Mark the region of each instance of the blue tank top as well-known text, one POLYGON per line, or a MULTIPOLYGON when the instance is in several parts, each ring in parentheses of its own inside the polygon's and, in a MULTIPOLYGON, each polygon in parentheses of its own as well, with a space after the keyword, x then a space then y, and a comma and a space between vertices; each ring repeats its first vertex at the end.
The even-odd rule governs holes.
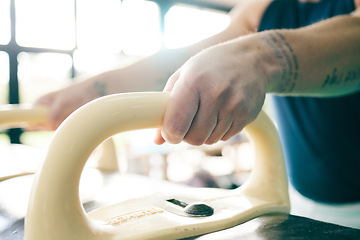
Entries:
MULTIPOLYGON (((298 97, 288 97, 272 96, 276 119, 278 123, 280 137, 283 145, 288 174, 291 182, 300 193, 314 200, 325 202, 351 202, 360 201, 360 91, 358 93, 342 97, 326 98, 298 97)), ((269 5, 263 16, 260 26, 259 31, 274 29, 292 29, 308 25, 337 15, 350 13, 355 9, 354 0, 323 0, 318 3, 300 3, 295 0, 276 0, 269 5)))

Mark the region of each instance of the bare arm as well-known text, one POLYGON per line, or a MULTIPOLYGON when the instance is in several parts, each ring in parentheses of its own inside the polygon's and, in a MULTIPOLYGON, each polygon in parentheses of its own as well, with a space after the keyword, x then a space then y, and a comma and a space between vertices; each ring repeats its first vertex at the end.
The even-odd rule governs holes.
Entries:
POLYGON ((165 49, 141 60, 127 67, 105 72, 92 78, 87 82, 91 82, 97 91, 95 83, 101 81, 105 88, 107 89, 105 94, 110 94, 122 92, 137 91, 162 90, 170 76, 186 61, 191 57, 198 53, 202 50, 214 45, 221 43, 252 32, 255 32, 260 20, 260 17, 271 0, 242 0, 229 14, 231 20, 229 26, 221 32, 199 42, 189 46, 177 49, 165 49))
MULTIPOLYGON (((255 6, 252 0, 242 0, 239 5, 230 13, 231 17, 231 24, 223 31, 202 41, 187 47, 176 49, 166 49, 154 54, 126 67, 105 72, 92 77, 55 92, 51 93, 40 98, 35 104, 48 105, 51 109, 51 113, 47 128, 54 129, 73 111, 82 105, 98 97, 105 95, 124 92, 129 92, 159 90, 163 89, 170 75, 178 69, 189 58, 207 47, 218 44, 248 33, 255 30, 254 25, 256 21, 254 15, 248 22, 248 17, 251 11, 248 11, 249 7, 259 9, 259 6, 255 6)), ((267 3, 270 0, 260 1, 267 3)))
POLYGON ((296 30, 291 30, 271 31, 267 32, 260 37, 272 51, 271 63, 278 67, 269 66, 269 83, 267 87, 267 92, 291 95, 316 96, 335 96, 353 93, 360 90, 360 17, 350 16, 339 16, 314 25, 296 30))
MULTIPOLYGON (((295 30, 272 30, 248 35, 208 48, 187 61, 169 80, 165 89, 173 94, 165 113, 162 131, 162 135, 167 142, 174 143, 185 141, 195 145, 211 144, 221 140, 226 140, 241 131, 243 127, 256 117, 262 106, 267 92, 290 95, 317 96, 335 96, 353 93, 360 90, 360 17, 348 16, 336 17, 311 26, 295 30)), ((155 142, 160 143, 164 141, 159 133, 155 142)))

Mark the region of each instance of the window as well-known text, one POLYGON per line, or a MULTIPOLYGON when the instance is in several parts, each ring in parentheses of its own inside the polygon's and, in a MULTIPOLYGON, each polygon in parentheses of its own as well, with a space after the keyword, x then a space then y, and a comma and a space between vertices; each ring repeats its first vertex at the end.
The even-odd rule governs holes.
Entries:
POLYGON ((144 1, 140 0, 124 0, 123 5, 122 17, 124 44, 124 52, 129 55, 149 55, 159 50, 161 42, 160 34, 160 22, 159 9, 158 5, 153 2, 144 1))
POLYGON ((5 52, 0 51, 0 70, 1 68, 0 75, 0 104, 7 104, 8 89, 9 73, 9 58, 7 53, 5 52))
POLYGON ((84 51, 114 53, 120 53, 122 48, 122 36, 120 27, 121 25, 121 1, 117 0, 77 0, 76 16, 77 24, 77 42, 78 48, 84 51))
POLYGON ((186 46, 201 40, 207 37, 215 34, 219 32, 225 28, 229 23, 229 17, 222 12, 212 10, 186 6, 181 5, 177 5, 170 8, 168 12, 165 17, 165 31, 164 36, 165 46, 169 48, 174 48, 186 46))
MULTIPOLYGON (((185 46, 222 30, 229 22, 225 11, 214 11, 203 6, 175 5, 177 1, 112 0, 1 0, 0 5, 0 104, 13 103, 31 103, 45 93, 61 88, 70 83, 72 78, 80 74, 94 74, 112 68, 126 65, 140 58, 154 53, 163 47, 174 48, 185 46)), ((15 135, 9 134, 13 142, 18 142, 20 132, 15 130, 15 135)))
POLYGON ((47 93, 47 92, 54 91, 61 88, 70 83, 71 76, 72 60, 70 55, 58 53, 35 53, 21 52, 18 56, 18 73, 20 97, 21 102, 28 103, 34 102, 38 97, 47 93))
MULTIPOLYGON (((90 75, 125 65, 156 52, 163 48, 179 48, 199 41, 224 29, 229 23, 226 9, 200 1, 130 0, 0 0, 0 104, 15 103, 32 103, 39 97, 49 92, 62 88, 70 83, 74 77, 81 75, 90 75)), ((137 146, 130 154, 138 155, 160 153, 149 159, 151 170, 148 175, 160 175, 174 181, 184 181, 191 177, 201 162, 191 161, 187 164, 177 156, 170 157, 167 172, 163 171, 164 164, 162 155, 168 151, 167 146, 149 146, 154 134, 152 130, 146 131, 142 130, 137 137, 141 134, 140 148, 137 146), (184 167, 181 175, 177 174, 180 166, 184 167)), ((41 132, 24 132, 19 129, 0 132, 0 142, 24 143, 30 145, 40 147, 47 147, 53 133, 41 132)), ((226 169, 213 165, 216 171, 223 173, 232 167, 233 162, 228 162, 226 169)), ((188 159, 201 159, 199 151, 190 151, 188 159)), ((115 139, 121 142, 131 140, 133 135, 115 139)), ((137 170, 146 171, 144 165, 136 165, 137 170)), ((138 138, 135 145, 139 145, 138 138)), ((133 166, 129 165, 130 171, 133 166)))
POLYGON ((27 47, 49 48, 70 50, 75 47, 75 21, 74 0, 15 0, 16 20, 16 40, 19 45, 27 47))
POLYGON ((8 0, 1 0, 0 3, 0 33, 1 31, 0 38, 0 44, 7 44, 10 40, 10 1, 8 0))

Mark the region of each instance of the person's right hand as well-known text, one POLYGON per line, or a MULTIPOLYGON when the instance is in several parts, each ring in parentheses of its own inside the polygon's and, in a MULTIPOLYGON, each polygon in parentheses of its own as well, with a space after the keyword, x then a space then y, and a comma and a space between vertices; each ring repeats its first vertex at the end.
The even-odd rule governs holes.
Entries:
POLYGON ((164 90, 172 93, 166 109, 161 130, 155 138, 155 143, 160 144, 166 141, 174 144, 184 141, 192 145, 213 144, 221 140, 226 140, 238 133, 248 124, 255 119, 261 109, 264 102, 268 77, 264 72, 263 66, 266 62, 262 55, 268 52, 264 50, 264 44, 256 38, 244 38, 209 48, 198 54, 185 63, 169 80, 164 90))

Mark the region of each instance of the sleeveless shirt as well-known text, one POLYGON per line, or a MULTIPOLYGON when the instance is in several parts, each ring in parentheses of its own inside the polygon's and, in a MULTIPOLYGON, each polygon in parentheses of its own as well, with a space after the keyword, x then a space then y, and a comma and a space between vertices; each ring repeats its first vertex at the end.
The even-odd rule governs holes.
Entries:
MULTIPOLYGON (((271 96, 275 111, 276 120, 278 124, 280 137, 284 151, 286 165, 289 178, 294 187, 303 195, 317 201, 326 202, 351 202, 360 201, 360 91, 354 94, 340 97, 325 98, 303 97, 271 96)), ((317 3, 300 3, 295 0, 275 0, 269 6, 264 13, 259 27, 259 31, 274 29, 293 29, 309 25, 334 16, 349 13, 355 10, 354 0, 323 0, 317 3)))

